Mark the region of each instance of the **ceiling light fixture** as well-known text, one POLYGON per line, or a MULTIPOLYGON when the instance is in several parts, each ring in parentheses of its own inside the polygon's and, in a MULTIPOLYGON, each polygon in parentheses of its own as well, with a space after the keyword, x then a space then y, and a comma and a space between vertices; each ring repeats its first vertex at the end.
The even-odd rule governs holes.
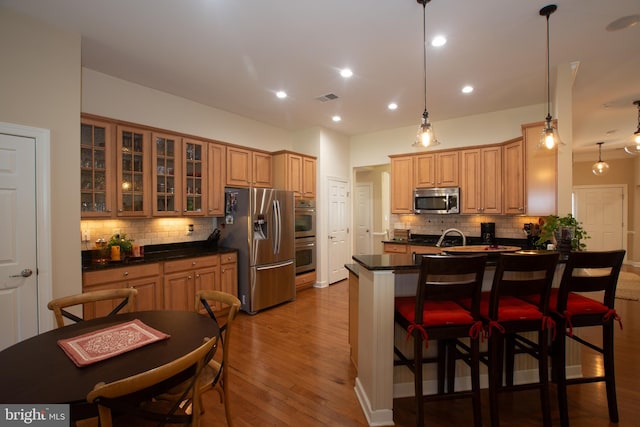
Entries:
POLYGON ((602 161, 602 144, 605 142, 598 142, 597 144, 599 148, 599 154, 598 161, 592 166, 592 170, 593 174, 597 176, 601 176, 607 173, 608 172, 610 167, 608 163, 602 161))
POLYGON ((545 126, 542 131, 538 148, 545 148, 550 150, 556 147, 560 142, 557 130, 553 125, 552 120, 552 116, 550 112, 550 74, 549 35, 549 16, 557 10, 557 6, 555 4, 551 4, 540 9, 539 14, 546 17, 546 28, 547 42, 546 46, 547 60, 547 115, 545 119, 545 126))
POLYGON ((344 78, 349 78, 353 76, 353 73, 351 69, 347 68, 340 70, 340 75, 344 78))
POLYGON ((426 20, 426 4, 431 0, 417 0, 417 2, 423 6, 423 63, 424 85, 424 111, 422 115, 421 123, 419 127, 416 139, 413 146, 429 147, 434 146, 439 144, 435 137, 432 125, 431 124, 428 119, 427 102, 427 92, 426 59, 427 53, 426 20))
POLYGON ((637 106, 638 110, 638 124, 637 129, 634 133, 634 144, 629 145, 625 146, 624 150, 628 153, 634 155, 640 154, 640 100, 637 100, 632 103, 637 106))
POLYGON ((283 99, 287 97, 287 93, 283 91, 278 91, 277 90, 276 95, 279 99, 283 99))
POLYGON ((399 107, 398 106, 397 104, 392 102, 393 103, 388 104, 388 109, 391 110, 395 110, 399 107))

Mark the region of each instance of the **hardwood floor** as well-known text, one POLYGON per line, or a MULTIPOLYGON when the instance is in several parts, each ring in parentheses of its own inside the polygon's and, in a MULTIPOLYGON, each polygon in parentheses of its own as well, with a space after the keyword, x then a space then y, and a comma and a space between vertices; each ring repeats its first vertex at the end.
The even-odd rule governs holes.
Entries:
MULTIPOLYGON (((230 364, 230 396, 235 426, 367 426, 366 420, 355 397, 354 387, 355 371, 349 360, 348 332, 348 282, 344 281, 326 288, 305 290, 299 293, 296 301, 251 316, 241 313, 235 322, 230 364)), ((616 373, 620 423, 609 423, 604 384, 590 384, 569 386, 570 423, 575 427, 636 426, 640 417, 639 357, 640 351, 640 302, 617 299, 616 304, 625 329, 616 331, 616 373)), ((541 426, 538 394, 533 391, 501 396, 501 420, 504 427, 541 426)), ((425 405, 426 424, 433 426, 468 426, 471 421, 471 403, 465 399, 457 401, 444 401, 425 405)), ((215 391, 205 394, 205 411, 202 426, 225 426, 223 408, 215 391)), ((415 426, 412 399, 395 399, 394 406, 396 426, 415 426)), ((593 371, 598 356, 585 351, 583 357, 585 373, 593 371)), ((560 425, 553 386, 552 411, 554 425, 560 425)), ((488 410, 483 411, 483 422, 489 426, 488 410)))

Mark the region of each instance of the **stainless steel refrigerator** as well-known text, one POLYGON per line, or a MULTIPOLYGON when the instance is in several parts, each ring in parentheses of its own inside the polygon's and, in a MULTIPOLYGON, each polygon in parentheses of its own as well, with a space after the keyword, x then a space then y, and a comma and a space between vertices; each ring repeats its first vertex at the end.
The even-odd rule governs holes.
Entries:
POLYGON ((295 299, 296 294, 295 285, 294 218, 294 192, 272 189, 259 189, 225 188, 225 212, 224 246, 238 248, 238 296, 241 302, 241 309, 251 314, 272 306, 295 299))

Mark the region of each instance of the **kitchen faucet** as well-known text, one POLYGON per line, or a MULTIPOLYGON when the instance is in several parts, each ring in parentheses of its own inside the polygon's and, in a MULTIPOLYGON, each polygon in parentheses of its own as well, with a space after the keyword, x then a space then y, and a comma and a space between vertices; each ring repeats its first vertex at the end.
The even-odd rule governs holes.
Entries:
POLYGON ((444 239, 448 233, 453 232, 457 232, 462 238, 462 245, 466 247, 466 238, 464 234, 460 230, 453 228, 449 228, 444 231, 438 240, 435 246, 440 247, 443 242, 444 239))

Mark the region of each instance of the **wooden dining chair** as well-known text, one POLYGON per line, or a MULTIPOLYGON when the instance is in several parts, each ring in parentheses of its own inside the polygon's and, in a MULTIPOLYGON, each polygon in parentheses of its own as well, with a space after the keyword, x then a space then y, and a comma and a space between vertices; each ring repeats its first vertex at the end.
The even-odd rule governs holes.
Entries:
POLYGON ((187 354, 169 363, 139 374, 109 383, 98 383, 87 396, 87 401, 97 405, 99 422, 101 427, 111 427, 115 424, 123 426, 139 425, 140 420, 155 421, 156 425, 177 424, 192 426, 199 426, 201 413, 200 402, 200 396, 202 371, 216 350, 218 341, 216 336, 208 339, 199 347, 187 354), (174 401, 159 400, 153 398, 171 387, 177 387, 181 385, 183 388, 174 401), (183 403, 186 396, 192 396, 192 411, 183 411, 183 403))
MULTIPOLYGON (((545 427, 551 426, 551 411, 549 403, 549 380, 548 375, 549 333, 554 330, 554 324, 548 309, 548 301, 559 253, 558 252, 530 254, 500 253, 495 271, 491 291, 483 293, 480 304, 480 310, 488 334, 488 352, 481 360, 488 365, 489 387, 489 408, 492 427, 499 427, 499 392, 532 389, 539 389, 543 423, 545 427), (538 382, 514 385, 513 380, 513 366, 507 368, 506 380, 503 384, 505 361, 513 361, 515 352, 531 355, 538 363, 538 382), (537 340, 531 339, 523 333, 537 333, 537 340), (524 299, 531 296, 537 297, 537 303, 529 302, 524 299), (505 356, 505 347, 509 355, 505 356)), ((468 307, 469 302, 463 304, 468 307)))
POLYGON ((625 255, 625 250, 599 252, 571 252, 567 261, 559 289, 552 293, 550 301, 550 309, 558 325, 558 332, 552 346, 552 367, 553 377, 557 384, 557 389, 560 418, 562 427, 568 427, 569 421, 567 394, 567 385, 597 382, 605 382, 610 422, 619 422, 617 405, 614 366, 614 324, 618 321, 622 325, 614 307, 616 289, 618 278, 625 255), (566 379, 566 347, 567 337, 603 355, 603 375, 566 379), (602 344, 596 344, 574 334, 576 327, 601 327, 602 344))
POLYGON ((473 408, 473 426, 478 427, 482 426, 481 413, 479 372, 480 357, 479 338, 482 332, 482 324, 479 314, 480 296, 486 261, 486 254, 472 256, 424 256, 421 261, 418 282, 415 296, 399 297, 395 298, 395 321, 414 338, 413 355, 408 357, 395 346, 394 351, 400 362, 408 367, 414 375, 414 384, 416 411, 416 426, 424 426, 424 400, 432 400, 471 397, 473 408), (442 385, 446 366, 446 342, 461 338, 470 338, 469 353, 463 359, 471 368, 471 390, 458 392, 443 389, 442 385), (423 363, 438 363, 438 393, 424 396, 423 389, 423 363), (438 356, 434 358, 424 358, 423 351, 430 341, 438 341, 438 356), (465 309, 455 301, 468 298, 471 303, 469 309, 465 309))
POLYGON ((69 307, 102 301, 107 301, 112 300, 111 306, 113 307, 107 316, 118 314, 123 308, 128 312, 134 311, 135 298, 137 294, 137 290, 133 288, 121 288, 115 289, 86 292, 79 294, 63 297, 51 300, 47 305, 48 309, 52 310, 55 316, 57 327, 64 327, 64 317, 78 323, 84 319, 64 309, 69 307))
MULTIPOLYGON (((220 331, 219 344, 222 348, 222 352, 218 352, 207 364, 203 370, 200 388, 200 398, 206 392, 212 389, 216 390, 224 407, 226 420, 229 427, 233 426, 232 416, 229 400, 228 380, 229 352, 231 340, 231 334, 233 321, 236 317, 241 305, 239 299, 228 293, 212 290, 200 290, 196 292, 195 305, 195 311, 204 315, 208 315, 218 323, 220 331), (219 322, 215 312, 219 314, 226 314, 224 322, 219 322)), ((175 399, 179 391, 172 389, 157 397, 161 399, 175 399)), ((185 403, 187 408, 193 397, 188 395, 185 403)), ((203 408, 202 403, 199 408, 203 408)))

